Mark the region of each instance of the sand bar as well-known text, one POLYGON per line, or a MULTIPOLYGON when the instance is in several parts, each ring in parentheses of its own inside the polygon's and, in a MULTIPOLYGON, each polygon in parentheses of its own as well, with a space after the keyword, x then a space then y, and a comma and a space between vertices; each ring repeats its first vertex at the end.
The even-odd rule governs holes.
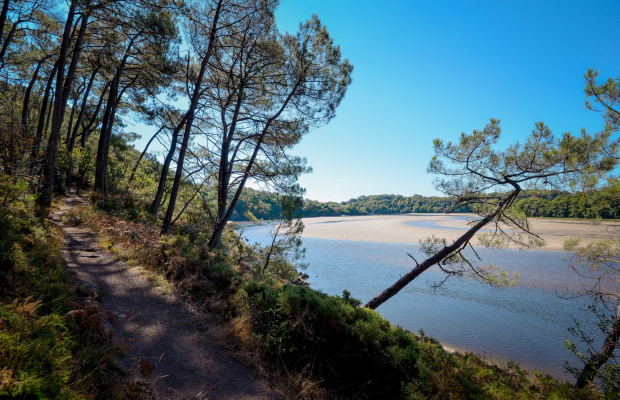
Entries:
MULTIPOLYGON (((303 233, 304 237, 344 240, 401 243, 417 243, 426 238, 433 235, 444 238, 450 242, 462 235, 470 226, 466 216, 461 214, 452 215, 440 214, 399 214, 390 215, 351 216, 304 218, 305 229, 303 233)), ((546 244, 542 249, 551 250, 562 250, 565 240, 572 238, 581 238, 583 243, 613 237, 617 237, 620 233, 620 221, 604 221, 597 224, 583 220, 549 219, 530 219, 531 230, 545 240, 546 244)), ((478 244, 478 240, 474 238, 472 245, 478 244)))

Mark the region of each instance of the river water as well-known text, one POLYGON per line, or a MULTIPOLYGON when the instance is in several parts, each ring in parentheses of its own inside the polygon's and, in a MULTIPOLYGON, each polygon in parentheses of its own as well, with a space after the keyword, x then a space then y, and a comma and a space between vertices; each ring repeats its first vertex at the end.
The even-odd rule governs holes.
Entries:
MULTIPOLYGON (((564 363, 568 361, 574 364, 575 358, 565 347, 566 339, 574 339, 567 329, 578 321, 584 326, 593 326, 597 322, 587 309, 587 300, 569 295, 581 288, 584 282, 568 267, 571 254, 559 251, 533 251, 477 248, 483 263, 489 263, 520 274, 518 285, 514 287, 495 289, 470 278, 451 278, 438 289, 433 289, 433 285, 445 277, 438 269, 430 269, 377 309, 389 321, 412 331, 424 330, 425 334, 441 341, 445 346, 462 351, 471 351, 501 362, 515 360, 525 368, 538 370, 564 380, 574 380, 564 369, 564 363)), ((346 289, 356 298, 366 302, 386 288, 414 266, 407 252, 419 260, 424 260, 418 245, 407 244, 303 238, 306 251, 307 273, 311 287, 328 294, 339 295, 346 289)), ((252 243, 267 243, 269 236, 269 223, 256 225, 243 223, 243 235, 252 243)))

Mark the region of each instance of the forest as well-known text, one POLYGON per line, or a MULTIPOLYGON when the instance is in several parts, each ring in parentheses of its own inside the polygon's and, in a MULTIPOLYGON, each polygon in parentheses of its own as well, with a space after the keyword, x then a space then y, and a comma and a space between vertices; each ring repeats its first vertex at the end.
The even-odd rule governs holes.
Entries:
MULTIPOLYGON (((296 33, 281 33, 274 20, 278 1, 222 0, 2 0, 0 14, 0 383, 0 397, 70 399, 157 398, 150 384, 122 368, 125 346, 106 331, 112 323, 99 304, 101 293, 76 281, 62 255, 71 250, 62 230, 75 225, 95 236, 101 245, 91 252, 108 252, 172 285, 193 308, 213 316, 209 321, 231 334, 226 346, 254 355, 256 367, 284 388, 282 398, 369 398, 438 399, 557 398, 584 399, 615 398, 620 387, 618 367, 613 361, 620 317, 606 315, 600 326, 606 347, 581 353, 576 385, 524 370, 514 363, 500 367, 477 355, 448 352, 434 339, 393 326, 374 310, 430 266, 438 265, 449 275, 463 274, 453 265, 464 249, 477 229, 506 224, 520 233, 510 238, 529 248, 538 245, 525 217, 620 218, 616 179, 619 81, 597 82, 593 69, 586 76, 586 96, 602 107, 606 128, 602 132, 557 138, 540 122, 526 141, 502 151, 493 149, 501 132, 498 119, 455 142, 435 141, 429 171, 440 176, 436 187, 445 197, 370 195, 339 203, 305 200, 297 178, 310 170, 304 158, 290 153, 306 134, 332 120, 352 81, 353 67, 317 15, 300 24, 296 33), (300 274, 302 217, 415 212, 475 212, 482 219, 454 244, 428 242, 429 258, 364 306, 346 291, 340 296, 329 296, 306 287, 300 274), (226 224, 241 219, 280 219, 270 244, 264 247, 250 245, 226 224), (86 202, 57 217, 69 194, 86 202), (147 143, 137 150, 138 138, 147 143)), ((616 240, 592 249, 573 243, 575 251, 597 267, 617 263, 616 240)), ((617 295, 593 291, 593 297, 617 302, 617 295)))
POLYGON ((306 169, 304 160, 286 153, 308 130, 330 121, 351 80, 352 66, 342 56, 325 28, 316 17, 301 25, 296 36, 277 32, 273 15, 276 2, 261 3, 221 1, 212 3, 163 1, 72 1, 66 8, 52 1, 8 1, 4 1, 0 26, 4 31, 0 63, 5 78, 2 103, 4 117, 2 156, 5 175, 26 178, 36 188, 42 208, 49 207, 55 192, 90 186, 101 196, 126 190, 143 190, 155 180, 156 188, 149 187, 150 214, 163 213, 162 232, 168 231, 190 201, 208 187, 215 195, 213 214, 215 225, 209 247, 215 248, 248 180, 261 182, 280 191, 294 190, 294 179, 306 169), (148 145, 132 167, 126 168, 110 153, 116 142, 122 146, 137 135, 127 128, 131 122, 155 127, 149 145, 156 140, 167 149, 158 170, 148 169, 148 145))
MULTIPOLYGON (((472 208, 465 206, 459 206, 457 199, 448 197, 415 195, 410 197, 399 195, 385 195, 367 195, 341 202, 321 202, 305 198, 302 205, 296 212, 296 216, 309 217, 355 215, 412 213, 472 213, 472 208)), ((527 217, 606 219, 620 219, 620 205, 614 197, 612 188, 589 194, 568 192, 556 190, 535 190, 523 192, 514 207, 524 212, 527 217)), ((281 213, 280 197, 274 193, 247 188, 241 197, 231 219, 236 221, 257 219, 268 220, 277 219, 281 213)))

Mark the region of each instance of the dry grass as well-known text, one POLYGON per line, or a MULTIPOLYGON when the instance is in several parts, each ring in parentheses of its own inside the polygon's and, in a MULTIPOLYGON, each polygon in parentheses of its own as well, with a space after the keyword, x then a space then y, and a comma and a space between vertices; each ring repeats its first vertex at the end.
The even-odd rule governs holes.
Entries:
POLYGON ((260 344, 256 337, 253 329, 251 316, 245 312, 233 318, 212 328, 212 332, 217 336, 219 345, 228 349, 235 358, 246 365, 250 366, 257 371, 260 376, 267 378, 273 390, 279 393, 279 398, 285 399, 308 400, 321 400, 331 398, 330 393, 325 389, 321 387, 321 382, 308 371, 296 372, 288 371, 284 368, 277 372, 272 369, 264 358, 260 344))

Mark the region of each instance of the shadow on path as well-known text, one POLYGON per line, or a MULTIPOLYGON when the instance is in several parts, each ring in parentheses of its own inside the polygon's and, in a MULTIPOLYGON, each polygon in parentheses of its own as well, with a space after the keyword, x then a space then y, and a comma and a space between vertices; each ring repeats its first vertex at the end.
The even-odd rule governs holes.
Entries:
POLYGON ((217 343, 217 337, 208 330, 214 323, 209 317, 192 312, 173 296, 153 287, 141 273, 139 267, 131 267, 119 260, 111 253, 100 249, 96 239, 82 227, 62 225, 62 215, 77 205, 84 204, 84 200, 76 196, 68 196, 58 211, 52 215, 52 220, 60 225, 64 233, 62 252, 71 270, 75 271, 78 280, 84 283, 94 282, 103 293, 103 305, 112 315, 113 326, 119 338, 129 344, 128 356, 135 366, 138 360, 153 366, 154 370, 145 372, 145 377, 153 383, 158 399, 267 399, 281 398, 252 370, 229 356, 217 343))

